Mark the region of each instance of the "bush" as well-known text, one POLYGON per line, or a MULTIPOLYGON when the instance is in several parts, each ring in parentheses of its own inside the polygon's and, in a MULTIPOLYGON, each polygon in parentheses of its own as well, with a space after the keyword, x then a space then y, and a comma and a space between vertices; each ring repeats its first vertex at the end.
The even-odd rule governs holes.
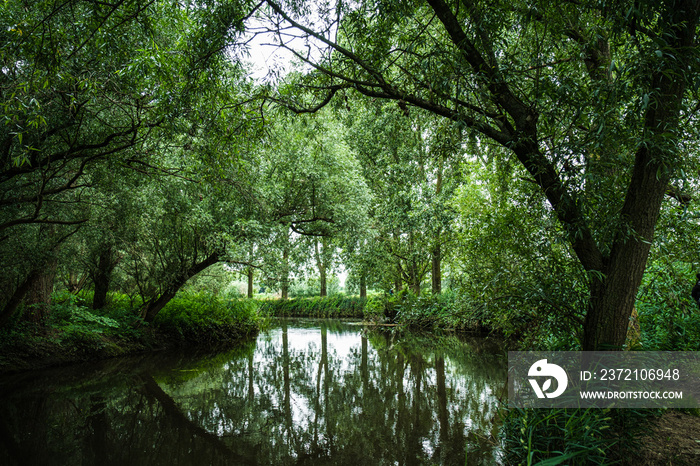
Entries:
POLYGON ((125 329, 127 325, 122 321, 96 313, 86 306, 82 302, 77 296, 71 296, 61 302, 54 302, 50 316, 49 326, 58 331, 57 335, 60 343, 65 343, 76 348, 99 347, 103 346, 105 336, 119 335, 121 330, 125 329))
POLYGON ((262 314, 273 317, 306 317, 329 318, 362 318, 365 306, 366 298, 350 297, 342 295, 335 295, 327 297, 299 298, 284 300, 276 300, 260 301, 262 314))
POLYGON ((464 301, 463 297, 450 290, 434 295, 429 293, 417 295, 405 290, 403 290, 396 294, 384 299, 384 315, 395 322, 415 329, 426 330, 431 330, 439 328, 446 329, 473 330, 481 328, 481 323, 473 318, 472 313, 468 309, 468 303, 464 301))
POLYGON ((700 314, 695 303, 690 300, 690 289, 695 280, 694 274, 690 264, 678 263, 653 263, 648 266, 638 293, 636 305, 641 334, 640 339, 640 345, 644 350, 693 351, 700 349, 700 314))
POLYGON ((386 305, 387 301, 383 298, 378 296, 371 296, 366 298, 365 305, 363 311, 363 317, 365 321, 372 322, 379 322, 383 321, 385 314, 386 305))
POLYGON ((403 291, 388 299, 389 314, 395 313, 395 321, 413 328, 428 330, 439 328, 457 328, 461 323, 457 315, 456 294, 449 292, 436 295, 429 294, 417 296, 409 292, 403 291))
POLYGON ((259 304, 252 300, 238 300, 226 299, 206 293, 185 293, 174 298, 163 308, 156 317, 154 323, 158 328, 180 340, 193 343, 215 343, 239 338, 257 333, 260 327, 260 320, 258 312, 259 304))

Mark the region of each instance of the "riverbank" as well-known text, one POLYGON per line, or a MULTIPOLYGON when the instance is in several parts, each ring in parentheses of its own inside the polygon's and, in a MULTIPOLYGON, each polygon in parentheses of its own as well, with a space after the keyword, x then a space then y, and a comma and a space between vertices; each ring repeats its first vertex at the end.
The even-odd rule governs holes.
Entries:
POLYGON ((138 302, 132 302, 125 295, 113 294, 107 307, 96 312, 88 307, 91 296, 56 295, 48 318, 40 325, 19 320, 0 332, 0 374, 102 359, 184 346, 216 347, 229 345, 241 339, 257 333, 269 318, 286 317, 327 318, 351 318, 360 319, 369 324, 399 326, 406 329, 426 331, 453 330, 483 333, 484 328, 455 312, 454 296, 450 294, 435 296, 416 296, 403 292, 390 296, 372 296, 365 298, 341 295, 281 300, 229 299, 207 293, 182 293, 172 300, 149 325, 137 316, 138 302))
POLYGON ((257 300, 261 315, 272 317, 298 317, 321 318, 355 318, 366 319, 372 317, 366 311, 369 302, 371 307, 373 302, 381 298, 364 298, 340 295, 334 295, 327 297, 316 297, 270 300, 257 300))
POLYGON ((405 290, 392 295, 374 295, 364 298, 354 296, 336 295, 325 297, 298 298, 283 300, 263 300, 259 301, 261 315, 272 317, 342 318, 358 318, 369 324, 400 326, 407 329, 424 331, 449 330, 483 334, 492 333, 493 329, 488 328, 483 321, 478 320, 458 302, 458 297, 455 293, 447 292, 437 295, 423 295, 417 296, 405 290))
POLYGON ((102 311, 93 311, 83 305, 78 298, 55 303, 49 318, 41 324, 18 321, 0 333, 0 374, 45 368, 80 362, 91 361, 185 346, 225 347, 258 333, 264 324, 264 318, 260 318, 258 302, 246 300, 229 300, 206 294, 189 294, 174 298, 158 315, 152 324, 146 323, 126 304, 117 300, 109 308, 102 311))

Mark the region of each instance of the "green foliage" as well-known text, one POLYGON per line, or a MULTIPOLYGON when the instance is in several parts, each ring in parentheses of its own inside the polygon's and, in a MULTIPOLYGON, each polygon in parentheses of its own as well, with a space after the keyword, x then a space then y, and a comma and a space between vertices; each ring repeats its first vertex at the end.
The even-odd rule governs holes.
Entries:
POLYGON ((192 343, 214 343, 231 340, 257 333, 261 323, 258 311, 259 305, 257 301, 251 300, 238 300, 226 299, 206 293, 182 293, 171 300, 159 313, 154 322, 155 326, 170 335, 182 341, 192 343))
POLYGON ((31 367, 34 358, 49 358, 53 360, 67 362, 89 358, 109 357, 156 347, 160 348, 183 343, 205 345, 228 342, 257 333, 264 322, 258 315, 258 303, 251 300, 231 300, 205 293, 183 293, 172 300, 159 314, 153 326, 149 326, 136 314, 128 296, 115 293, 110 294, 110 303, 106 308, 94 311, 84 305, 92 293, 77 296, 67 293, 55 293, 50 318, 41 326, 20 321, 7 328, 0 329, 0 369, 7 367, 14 368, 31 367))
POLYGON ((342 295, 334 295, 326 297, 302 298, 283 300, 272 300, 260 301, 261 305, 261 314, 273 317, 309 317, 332 318, 363 318, 366 299, 357 297, 349 297, 342 295))
POLYGON ((365 321, 372 322, 382 322, 384 319, 387 300, 380 296, 374 295, 367 298, 365 304, 363 311, 363 316, 365 321))
MULTIPOLYGON (((320 288, 320 279, 317 277, 304 277, 290 281, 289 297, 295 298, 302 297, 318 297, 320 288)), ((340 283, 337 275, 329 275, 327 278, 327 291, 328 297, 340 293, 340 283)))
POLYGON ((684 263, 666 263, 656 262, 648 265, 637 299, 636 305, 640 330, 640 347, 645 350, 670 351, 696 351, 700 349, 700 313, 696 305, 690 298, 690 290, 696 281, 690 264, 684 263))
POLYGON ((458 234, 461 253, 452 260, 453 286, 459 293, 463 319, 480 323, 501 333, 522 347, 546 349, 574 349, 579 347, 580 333, 587 301, 588 283, 585 275, 561 237, 561 227, 550 218, 542 195, 523 179, 524 171, 507 163, 497 150, 483 155, 484 159, 481 163, 475 162, 468 183, 461 187, 453 202, 460 215, 463 228, 458 234))
POLYGON ((623 409, 616 410, 584 409, 505 409, 503 427, 502 431, 506 464, 528 465, 599 465, 610 464, 623 458, 636 449, 637 445, 634 439, 645 426, 645 420, 658 414, 655 410, 638 411, 623 409))
POLYGON ((635 303, 640 332, 639 347, 644 350, 678 350, 697 351, 700 347, 700 312, 691 297, 692 289, 697 280, 695 276, 699 271, 700 243, 696 240, 700 234, 700 226, 696 200, 686 205, 679 205, 675 200, 669 199, 666 203, 660 217, 646 270, 635 303))
POLYGON ((416 295, 403 289, 399 294, 388 297, 386 304, 387 312, 391 315, 395 315, 394 321, 412 328, 426 330, 432 330, 440 328, 457 328, 464 329, 468 322, 463 317, 458 301, 459 297, 455 292, 447 291, 437 295, 429 294, 416 295))
POLYGON ((121 353, 117 343, 140 342, 145 338, 142 331, 137 328, 142 322, 130 309, 123 306, 113 305, 110 313, 108 309, 94 311, 86 306, 84 297, 57 294, 54 298, 49 326, 56 332, 58 343, 70 351, 94 352, 101 350, 108 349, 115 354, 121 353), (103 315, 106 311, 110 315, 103 315))

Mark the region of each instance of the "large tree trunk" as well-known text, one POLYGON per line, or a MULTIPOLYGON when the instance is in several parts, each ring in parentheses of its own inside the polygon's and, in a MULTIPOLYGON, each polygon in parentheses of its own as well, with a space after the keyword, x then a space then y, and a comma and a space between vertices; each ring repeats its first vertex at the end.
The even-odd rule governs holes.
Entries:
POLYGON ((366 298, 367 296, 366 275, 363 271, 360 274, 360 298, 366 298))
MULTIPOLYGON (((614 243, 609 257, 605 262, 602 277, 596 274, 592 278, 590 302, 585 319, 583 345, 583 350, 622 349, 637 293, 640 286, 663 199, 672 174, 667 167, 675 167, 678 163, 679 155, 675 144, 679 137, 679 121, 686 85, 682 68, 686 63, 682 56, 677 57, 664 53, 663 58, 651 75, 649 102, 645 115, 644 130, 640 137, 646 141, 637 148, 632 175, 620 216, 632 233, 620 232, 614 243)), ((698 22, 698 0, 682 0, 668 6, 668 11, 661 13, 659 24, 663 26, 670 50, 683 54, 693 46, 698 22)))
POLYGON ((618 350, 624 346, 630 316, 634 307, 637 292, 643 276, 661 205, 670 176, 662 172, 660 154, 653 155, 644 147, 637 152, 635 167, 622 213, 622 218, 628 219, 630 230, 635 232, 636 236, 620 233, 626 237, 615 242, 610 255, 599 275, 595 270, 591 275, 590 299, 584 323, 583 350, 611 349, 618 350))
POLYGON ((30 283, 26 292, 24 303, 27 307, 23 318, 28 321, 39 324, 43 323, 47 317, 50 311, 51 301, 51 296, 53 292, 55 275, 58 262, 56 258, 51 258, 41 270, 37 271, 30 283))
POLYGON ((184 271, 170 283, 162 294, 157 299, 149 301, 145 306, 143 313, 145 322, 152 322, 158 314, 176 294, 183 285, 192 277, 219 261, 219 257, 217 253, 213 253, 201 262, 195 264, 185 271, 184 271))
POLYGON ((112 247, 108 246, 101 250, 98 261, 97 268, 93 274, 94 292, 92 308, 95 310, 103 308, 107 302, 107 296, 111 279, 111 275, 117 263, 113 260, 112 247))

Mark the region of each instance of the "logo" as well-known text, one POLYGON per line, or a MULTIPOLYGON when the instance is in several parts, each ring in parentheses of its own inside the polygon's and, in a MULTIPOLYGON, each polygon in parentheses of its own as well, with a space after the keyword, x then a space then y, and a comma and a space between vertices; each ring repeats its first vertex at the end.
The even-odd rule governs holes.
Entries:
POLYGON ((542 359, 535 362, 529 369, 528 376, 533 377, 548 377, 540 387, 536 379, 528 379, 538 398, 555 398, 561 395, 566 389, 568 382, 567 374, 561 367, 555 364, 551 364, 547 363, 547 359, 542 359), (551 388, 552 382, 552 378, 556 379, 557 383, 557 388, 552 392, 546 392, 551 388))

